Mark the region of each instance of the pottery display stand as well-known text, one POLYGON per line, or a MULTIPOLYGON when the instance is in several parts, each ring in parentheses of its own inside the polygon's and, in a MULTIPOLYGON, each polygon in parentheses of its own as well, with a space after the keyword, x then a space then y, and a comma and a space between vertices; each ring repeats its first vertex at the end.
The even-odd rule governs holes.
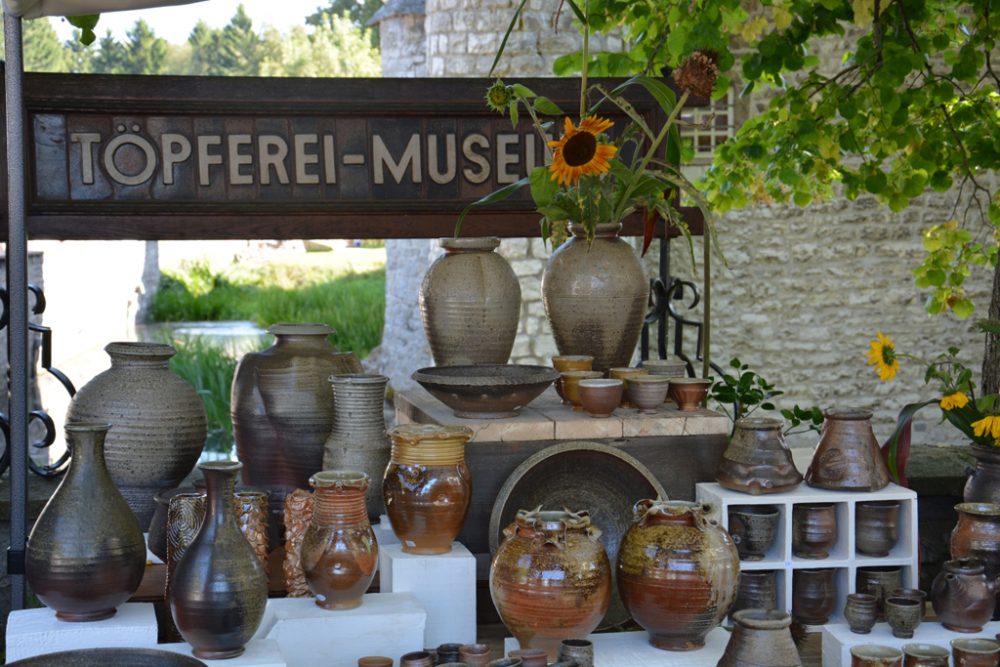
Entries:
POLYGON ((273 639, 290 667, 314 667, 318 664, 328 667, 356 667, 358 658, 369 655, 397 656, 424 649, 424 635, 427 613, 414 595, 403 593, 365 594, 360 607, 349 610, 327 610, 316 605, 314 598, 282 598, 269 600, 262 623, 253 639, 273 639))
MULTIPOLYGON (((699 483, 696 488, 697 500, 712 505, 712 515, 723 527, 728 528, 728 508, 734 505, 767 505, 777 507, 779 515, 775 542, 762 561, 740 560, 741 570, 776 570, 778 609, 791 613, 793 571, 800 569, 834 568, 838 603, 830 617, 829 623, 845 623, 843 612, 847 594, 856 592, 856 573, 859 568, 901 566, 904 587, 918 587, 918 530, 917 497, 914 491, 892 484, 877 492, 854 492, 832 491, 810 487, 803 483, 793 491, 755 496, 726 489, 715 483, 699 483), (826 559, 809 559, 796 556, 792 554, 792 511, 794 506, 803 503, 834 503, 837 520, 837 540, 826 559), (871 557, 856 552, 855 509, 857 502, 895 500, 900 502, 898 541, 887 557, 871 557)), ((822 626, 806 626, 815 632, 822 626)), ((835 662, 828 664, 850 664, 835 662)))
MULTIPOLYGON (((723 628, 715 628, 707 635, 704 648, 692 651, 667 651, 656 648, 649 643, 649 635, 646 631, 592 634, 586 638, 594 644, 594 667, 715 667, 722 656, 729 641, 730 633, 723 628)), ((504 640, 504 655, 520 647, 516 639, 509 637, 504 640)))
POLYGON ((860 634, 852 633, 847 624, 828 624, 822 628, 822 639, 823 665, 847 665, 851 663, 850 649, 857 645, 873 644, 901 648, 904 644, 917 643, 933 644, 951 650, 950 643, 952 639, 963 638, 994 638, 1000 631, 1000 621, 987 623, 982 631, 977 633, 962 633, 950 631, 937 621, 926 619, 915 628, 913 637, 908 639, 894 637, 887 622, 878 622, 869 634, 860 634))
POLYGON ((68 622, 57 619, 54 610, 47 608, 40 608, 12 611, 8 617, 6 633, 6 658, 8 662, 46 653, 75 649, 109 647, 155 647, 157 640, 157 625, 153 605, 148 603, 125 603, 119 607, 117 613, 109 619, 90 622, 68 622))
MULTIPOLYGON (((215 661, 208 661, 208 664, 224 664, 228 667, 286 667, 288 663, 285 660, 275 640, 265 639, 259 639, 249 642, 245 647, 245 651, 239 656, 227 659, 223 662, 215 661)), ((150 647, 194 657, 189 643, 174 643, 172 644, 161 644, 150 647)))
POLYGON ((455 541, 451 553, 435 555, 417 555, 404 553, 400 544, 380 544, 379 555, 380 589, 384 593, 410 593, 426 609, 427 616, 422 646, 431 647, 446 643, 476 643, 476 560, 465 546, 455 541))

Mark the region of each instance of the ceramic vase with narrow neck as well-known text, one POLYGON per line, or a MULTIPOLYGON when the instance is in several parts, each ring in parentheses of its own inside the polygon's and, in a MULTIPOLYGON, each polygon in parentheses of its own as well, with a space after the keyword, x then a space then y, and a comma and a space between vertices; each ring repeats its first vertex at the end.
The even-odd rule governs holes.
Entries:
POLYGON ((326 609, 352 609, 361 605, 362 598, 374 578, 378 562, 378 549, 375 535, 369 522, 365 504, 365 493, 369 484, 367 475, 359 471, 323 471, 313 475, 310 481, 315 490, 311 523, 305 533, 301 547, 301 565, 307 584, 316 598, 316 604, 326 609))
POLYGON ((500 239, 495 237, 443 238, 439 244, 446 252, 432 264, 422 282, 419 294, 419 304, 425 332, 436 366, 486 364, 504 364, 508 362, 516 335, 520 315, 521 295, 518 279, 508 262, 495 251, 500 245, 500 239))
POLYGON ((546 312, 560 355, 590 355, 594 357, 593 369, 605 373, 609 368, 630 365, 646 312, 649 292, 649 280, 632 246, 618 237, 621 224, 597 224, 596 238, 589 244, 583 225, 570 225, 572 236, 552 254, 543 273, 542 294, 546 312))
POLYGON ((207 494, 206 515, 198 534, 188 547, 172 574, 169 604, 174 622, 184 640, 192 645, 194 656, 205 659, 224 659, 240 655, 262 621, 268 594, 266 573, 252 547, 240 531, 235 519, 233 497, 235 479, 242 465, 231 461, 212 461, 198 465, 205 477, 207 494))
POLYGON ((67 621, 96 621, 114 616, 117 607, 126 601, 139 587, 145 568, 145 541, 135 517, 113 483, 104 463, 103 447, 108 424, 70 423, 64 428, 73 454, 68 472, 34 524, 26 546, 26 578, 34 594, 47 606, 55 610, 57 618, 67 621))
POLYGON ((344 374, 331 376, 329 380, 333 390, 334 416, 332 430, 324 445, 323 470, 357 470, 365 473, 370 481, 368 485, 365 500, 369 519, 375 519, 384 512, 381 484, 381 480, 390 458, 391 442, 386 430, 385 415, 385 393, 388 379, 385 375, 369 374, 344 374))
POLYGON ((207 431, 206 415, 203 403, 193 387, 169 370, 168 363, 176 351, 169 345, 150 343, 114 342, 104 347, 111 359, 111 367, 93 378, 76 393, 67 411, 67 422, 102 422, 112 425, 104 446, 106 465, 112 479, 135 514, 142 530, 148 528, 156 507, 154 496, 162 490, 176 487, 191 472, 203 449, 207 431))

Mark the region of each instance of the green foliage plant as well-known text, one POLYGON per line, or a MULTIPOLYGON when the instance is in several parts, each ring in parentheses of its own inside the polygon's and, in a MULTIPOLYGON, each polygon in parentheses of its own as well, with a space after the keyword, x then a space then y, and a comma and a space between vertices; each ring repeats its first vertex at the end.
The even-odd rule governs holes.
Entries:
POLYGON ((234 442, 230 410, 230 397, 233 378, 238 359, 224 348, 198 337, 187 337, 168 341, 177 351, 169 363, 171 370, 192 385, 204 403, 208 426, 206 449, 212 452, 227 453, 231 451, 234 442))

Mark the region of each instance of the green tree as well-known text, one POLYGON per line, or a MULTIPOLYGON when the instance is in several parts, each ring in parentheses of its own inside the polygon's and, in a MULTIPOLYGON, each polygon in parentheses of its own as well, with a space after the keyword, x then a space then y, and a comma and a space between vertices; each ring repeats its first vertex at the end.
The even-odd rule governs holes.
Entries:
POLYGON ((65 51, 49 19, 44 18, 34 20, 24 21, 22 35, 24 66, 25 71, 48 72, 68 72, 68 62, 65 51))
POLYGON ((208 65, 206 74, 234 76, 255 76, 259 74, 263 53, 264 39, 254 31, 252 21, 241 4, 228 24, 222 29, 217 38, 213 37, 210 41, 207 53, 202 56, 208 65))
POLYGON ((321 22, 308 31, 301 27, 294 28, 283 38, 274 31, 268 31, 265 42, 265 56, 261 64, 261 76, 333 77, 377 77, 382 73, 379 51, 370 45, 369 31, 360 29, 347 16, 335 16, 321 22))
MULTIPOLYGON (((362 29, 369 27, 368 23, 374 15, 384 4, 384 0, 329 0, 328 5, 319 8, 306 19, 306 23, 313 26, 330 25, 335 17, 345 15, 353 22, 355 26, 362 29)), ((373 25, 367 35, 371 46, 377 48, 379 44, 379 38, 378 25, 373 25)))
MULTIPOLYGON (((743 124, 734 139, 721 146, 704 183, 709 200, 722 212, 761 200, 806 204, 833 195, 835 185, 849 199, 868 192, 897 212, 926 191, 958 188, 964 204, 924 232, 925 260, 913 270, 918 287, 928 290, 928 311, 970 317, 974 307, 962 285, 976 267, 993 271, 994 284, 988 318, 1000 322, 1000 268, 996 259, 1000 242, 1000 204, 995 178, 1000 162, 1000 77, 992 62, 1000 36, 1000 0, 764 0, 750 5, 734 0, 589 0, 589 23, 597 31, 625 30, 629 43, 625 54, 596 54, 591 73, 618 75, 675 65, 696 49, 713 49, 718 55, 718 67, 741 85, 744 94, 772 87, 766 109, 743 124), (815 55, 816 40, 846 36, 854 47, 833 68, 815 55)), ((997 334, 987 335, 983 377, 984 394, 1000 389, 1000 359, 996 358, 997 334)), ((575 65, 572 57, 557 62, 557 71, 569 71, 575 65)), ((715 90, 720 95, 730 84, 730 78, 721 77, 715 90)))
POLYGON ((165 39, 156 36, 153 30, 143 19, 139 19, 126 35, 127 39, 124 48, 126 56, 125 73, 136 74, 163 74, 169 50, 169 46, 165 39))
MULTIPOLYGON (((109 30, 97 41, 97 49, 91 60, 91 73, 120 74, 128 73, 128 54, 125 46, 120 43, 109 30)), ((94 48, 90 46, 84 48, 94 48)))

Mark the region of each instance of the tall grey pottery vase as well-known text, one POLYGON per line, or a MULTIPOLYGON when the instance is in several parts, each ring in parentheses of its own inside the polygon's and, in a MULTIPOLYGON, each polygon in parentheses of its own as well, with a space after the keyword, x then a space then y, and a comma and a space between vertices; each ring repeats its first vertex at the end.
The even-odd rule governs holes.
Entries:
POLYGON ((192 645, 194 656, 205 659, 222 659, 234 657, 243 653, 245 645, 255 633, 263 617, 268 595, 267 576, 256 554, 236 523, 233 495, 236 476, 243 464, 232 461, 213 461, 199 464, 207 484, 207 509, 205 518, 197 535, 184 552, 171 577, 169 602, 174 623, 185 641, 192 645))
POLYGON ((67 621, 95 621, 107 618, 138 589, 145 569, 146 555, 145 541, 134 515, 114 485, 105 467, 103 453, 107 424, 70 423, 64 427, 73 455, 68 472, 36 521, 27 542, 26 563, 27 581, 33 591, 45 605, 55 610, 58 618, 67 621))
POLYGON ((112 426, 105 443, 105 458, 110 476, 135 514, 143 531, 148 527, 156 506, 154 496, 161 490, 176 487, 191 472, 203 449, 207 430, 206 414, 202 400, 191 386, 168 368, 168 361, 175 353, 174 348, 165 344, 130 342, 112 342, 104 348, 111 358, 111 367, 93 378, 76 393, 67 411, 67 422, 106 422, 112 426))
POLYGON ((369 519, 376 519, 385 511, 382 496, 381 481, 390 459, 391 442, 386 431, 384 412, 385 392, 388 380, 387 376, 372 374, 342 374, 329 377, 333 389, 334 415, 332 431, 324 446, 323 470, 355 470, 365 472, 371 481, 366 492, 365 501, 369 519))

